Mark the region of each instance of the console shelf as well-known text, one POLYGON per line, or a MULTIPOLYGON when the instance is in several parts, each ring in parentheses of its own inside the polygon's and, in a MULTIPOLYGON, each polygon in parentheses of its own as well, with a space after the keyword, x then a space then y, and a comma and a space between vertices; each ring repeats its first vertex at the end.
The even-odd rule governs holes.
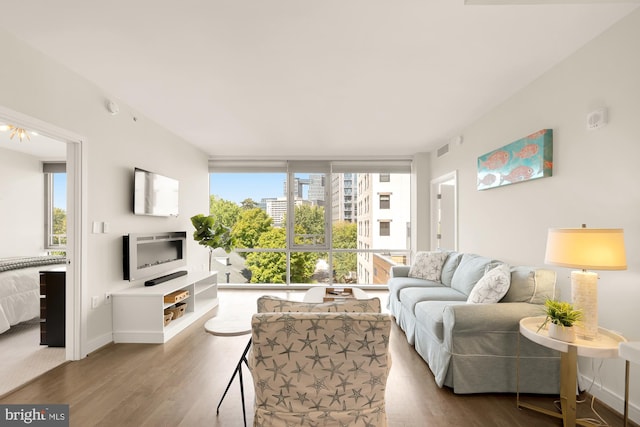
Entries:
POLYGON ((113 337, 115 343, 162 343, 166 342, 197 320, 203 315, 218 305, 217 286, 217 272, 195 272, 154 286, 146 286, 142 284, 112 294, 113 302, 113 337), (164 326, 164 309, 174 304, 164 303, 164 296, 179 290, 185 290, 189 292, 189 296, 179 302, 186 303, 186 310, 183 316, 170 322, 167 326, 164 326))

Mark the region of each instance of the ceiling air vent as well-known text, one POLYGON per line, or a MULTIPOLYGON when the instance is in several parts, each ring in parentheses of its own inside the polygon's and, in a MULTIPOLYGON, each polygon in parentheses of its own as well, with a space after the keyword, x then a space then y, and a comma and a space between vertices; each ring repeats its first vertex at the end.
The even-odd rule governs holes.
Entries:
POLYGON ((449 144, 445 144, 445 145, 437 149, 437 157, 441 157, 449 152, 449 144))

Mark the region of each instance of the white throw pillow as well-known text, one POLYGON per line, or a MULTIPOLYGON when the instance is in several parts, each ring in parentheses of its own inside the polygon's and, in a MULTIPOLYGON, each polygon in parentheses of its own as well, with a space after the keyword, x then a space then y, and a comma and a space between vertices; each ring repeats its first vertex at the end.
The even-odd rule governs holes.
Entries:
POLYGON ((509 289, 510 285, 510 267, 506 264, 502 264, 487 272, 477 283, 469 294, 467 303, 486 303, 484 304, 496 303, 504 297, 509 289))
POLYGON ((414 278, 429 280, 439 282, 441 278, 442 267, 448 255, 446 252, 417 252, 414 261, 411 266, 408 276, 414 278))

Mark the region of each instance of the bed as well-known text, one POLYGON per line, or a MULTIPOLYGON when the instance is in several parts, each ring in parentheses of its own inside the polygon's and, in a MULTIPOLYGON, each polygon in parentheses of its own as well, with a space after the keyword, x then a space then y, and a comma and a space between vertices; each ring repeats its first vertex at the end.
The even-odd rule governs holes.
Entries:
POLYGON ((39 256, 37 257, 17 257, 0 259, 0 334, 6 331, 13 325, 38 317, 40 308, 39 272, 54 267, 58 264, 66 264, 65 256, 39 256))

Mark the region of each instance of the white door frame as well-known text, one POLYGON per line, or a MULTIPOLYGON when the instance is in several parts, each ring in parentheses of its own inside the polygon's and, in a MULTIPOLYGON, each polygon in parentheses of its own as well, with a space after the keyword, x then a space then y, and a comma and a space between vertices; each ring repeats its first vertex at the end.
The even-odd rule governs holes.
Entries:
POLYGON ((439 203, 438 196, 440 193, 439 188, 443 183, 447 183, 453 181, 454 191, 454 243, 454 250, 458 250, 458 202, 457 179, 457 170, 431 180, 431 204, 431 250, 435 250, 437 246, 439 213, 439 203))
POLYGON ((86 232, 87 228, 86 189, 87 176, 86 169, 86 140, 81 136, 43 121, 5 107, 0 106, 0 120, 31 130, 35 131, 44 136, 63 142, 67 144, 67 158, 66 162, 67 178, 67 256, 65 330, 66 338, 65 342, 66 360, 78 360, 86 356, 87 339, 86 335, 87 313, 83 300, 83 284, 87 283, 85 266, 86 260, 86 232))

